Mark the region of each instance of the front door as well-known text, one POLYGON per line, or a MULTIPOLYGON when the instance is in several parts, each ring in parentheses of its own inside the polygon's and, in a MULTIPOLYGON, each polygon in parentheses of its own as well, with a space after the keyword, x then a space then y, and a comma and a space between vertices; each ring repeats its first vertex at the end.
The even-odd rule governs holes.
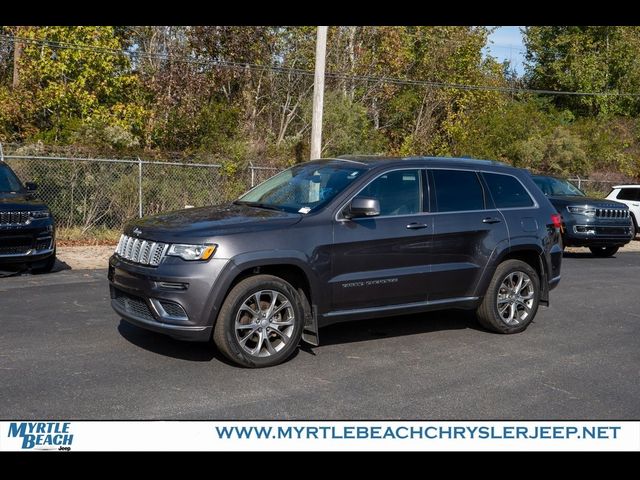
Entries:
POLYGON ((380 215, 374 218, 340 219, 334 222, 334 242, 332 250, 332 278, 330 282, 332 297, 332 311, 338 311, 427 301, 428 294, 426 284, 429 268, 429 253, 432 230, 432 216, 423 209, 423 172, 419 169, 404 169, 385 172, 370 182, 357 196, 379 199, 380 205, 380 215))

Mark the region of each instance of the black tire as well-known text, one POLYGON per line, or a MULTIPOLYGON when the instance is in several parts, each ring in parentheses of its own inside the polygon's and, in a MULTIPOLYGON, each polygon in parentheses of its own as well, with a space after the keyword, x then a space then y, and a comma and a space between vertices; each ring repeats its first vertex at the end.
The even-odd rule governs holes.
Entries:
POLYGON ((39 263, 34 264, 31 268, 31 272, 35 274, 43 274, 50 273, 53 269, 55 265, 56 261, 56 253, 54 249, 53 254, 44 261, 39 263))
MULTIPOLYGON (((525 330, 535 317, 539 305, 540 291, 540 281, 537 272, 528 264, 519 260, 512 259, 505 261, 498 266, 489 285, 482 302, 476 311, 478 320, 481 325, 487 329, 498 333, 509 334, 521 332, 525 330), (532 291, 531 301, 533 300, 526 317, 513 323, 509 323, 500 313, 498 307, 498 295, 505 295, 501 291, 502 284, 508 277, 513 275, 518 272, 523 273, 529 277, 532 291)), ((516 306, 516 315, 521 315, 517 312, 525 312, 524 306, 516 306)))
MULTIPOLYGON (((220 352, 233 362, 246 367, 257 368, 277 365, 290 357, 298 347, 302 333, 304 322, 304 311, 297 292, 289 283, 278 277, 267 275, 256 275, 240 281, 228 294, 220 310, 214 330, 213 339, 220 352), (271 323, 265 327, 258 327, 257 318, 245 310, 241 310, 243 304, 260 291, 275 292, 283 296, 274 295, 280 300, 280 305, 285 303, 281 298, 286 298, 292 309, 285 308, 286 321, 292 320, 289 315, 293 314, 292 329, 283 327, 273 327, 271 323), (242 337, 245 347, 254 345, 254 349, 260 348, 256 354, 251 354, 242 344, 236 332, 236 318, 240 314, 241 324, 254 326, 257 330, 252 330, 242 337), (275 329, 289 332, 289 338, 285 343, 280 335, 276 334, 275 329), (267 343, 274 349, 274 353, 264 351, 267 347, 267 343), (268 335, 264 341, 262 336, 266 334, 268 335), (247 312, 242 316, 241 311, 247 312)), ((265 292, 260 298, 260 312, 263 312, 263 304, 274 297, 265 292)), ((282 320, 283 316, 281 312, 279 319, 282 320)), ((256 309, 254 301, 252 309, 256 309)))
POLYGON ((631 214, 632 224, 632 239, 636 239, 635 238, 638 232, 638 224, 635 216, 632 212, 631 214))
POLYGON ((603 247, 589 247, 589 249, 595 257, 598 257, 602 258, 609 257, 613 256, 619 249, 619 247, 611 246, 605 246, 603 247))

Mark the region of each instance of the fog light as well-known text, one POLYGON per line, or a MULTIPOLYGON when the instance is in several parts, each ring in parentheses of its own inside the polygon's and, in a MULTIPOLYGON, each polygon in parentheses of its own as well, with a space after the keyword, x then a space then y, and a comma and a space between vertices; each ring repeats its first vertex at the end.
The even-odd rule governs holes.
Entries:
POLYGON ((170 282, 157 282, 157 285, 162 288, 176 290, 185 290, 188 288, 188 284, 184 283, 170 282))
POLYGON ((576 233, 587 234, 594 234, 597 232, 596 231, 595 227, 589 226, 574 226, 574 230, 576 233))

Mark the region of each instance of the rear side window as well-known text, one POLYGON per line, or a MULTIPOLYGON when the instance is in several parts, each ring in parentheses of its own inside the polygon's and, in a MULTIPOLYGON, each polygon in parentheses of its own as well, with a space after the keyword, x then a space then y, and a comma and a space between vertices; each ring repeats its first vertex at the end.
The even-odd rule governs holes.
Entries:
POLYGON ((439 212, 465 211, 480 210, 484 209, 484 197, 482 187, 476 173, 472 171, 444 170, 432 170, 437 208, 439 212))
POLYGON ((621 189, 616 198, 622 200, 632 200, 630 201, 640 200, 640 189, 632 188, 624 188, 622 189, 621 189))
POLYGON ((514 177, 510 175, 493 174, 489 173, 483 173, 483 175, 495 204, 497 208, 521 208, 533 206, 534 202, 522 184, 514 177))

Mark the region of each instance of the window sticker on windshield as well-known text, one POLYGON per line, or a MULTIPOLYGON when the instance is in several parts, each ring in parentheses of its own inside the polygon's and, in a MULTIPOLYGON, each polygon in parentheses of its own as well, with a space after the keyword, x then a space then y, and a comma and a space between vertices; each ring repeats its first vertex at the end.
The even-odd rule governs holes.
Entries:
POLYGON ((303 207, 299 209, 298 213, 306 214, 312 209, 309 207, 303 207))

